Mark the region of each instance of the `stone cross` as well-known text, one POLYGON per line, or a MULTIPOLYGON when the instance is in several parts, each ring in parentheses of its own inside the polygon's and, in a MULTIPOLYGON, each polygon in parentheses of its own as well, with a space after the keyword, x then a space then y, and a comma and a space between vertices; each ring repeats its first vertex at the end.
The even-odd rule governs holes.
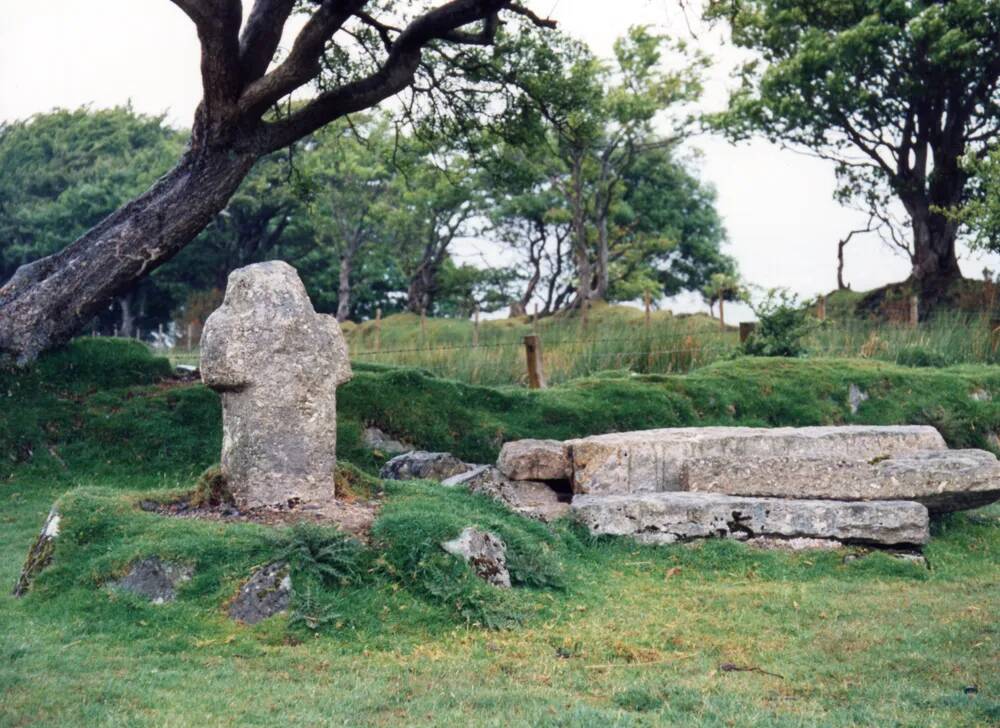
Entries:
POLYGON ((230 274, 222 306, 207 319, 201 339, 201 373, 204 384, 221 393, 223 413, 222 473, 241 508, 282 505, 290 501, 327 502, 335 497, 336 433, 336 387, 352 377, 346 343, 335 317, 316 313, 295 268, 279 260, 241 267, 230 274))

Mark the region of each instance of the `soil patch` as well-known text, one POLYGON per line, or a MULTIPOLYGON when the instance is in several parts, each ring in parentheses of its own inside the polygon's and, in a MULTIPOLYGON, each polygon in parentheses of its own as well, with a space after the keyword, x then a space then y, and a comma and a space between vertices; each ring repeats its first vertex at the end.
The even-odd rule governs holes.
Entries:
POLYGON ((301 522, 309 522, 321 525, 335 526, 363 542, 368 543, 372 525, 382 505, 381 499, 362 500, 358 499, 338 499, 324 504, 291 502, 285 506, 241 510, 229 504, 193 506, 189 497, 175 502, 167 503, 145 500, 139 504, 142 510, 170 517, 193 518, 212 521, 253 523, 276 526, 289 525, 301 522))

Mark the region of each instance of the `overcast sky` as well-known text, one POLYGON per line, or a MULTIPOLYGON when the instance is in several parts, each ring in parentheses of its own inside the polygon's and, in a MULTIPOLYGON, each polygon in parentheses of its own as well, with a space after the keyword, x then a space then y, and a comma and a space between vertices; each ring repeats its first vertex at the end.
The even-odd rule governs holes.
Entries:
MULTIPOLYGON (((168 0, 50 0, 28 3, 0 0, 4 19, 0 29, 0 119, 12 120, 60 107, 73 108, 87 103, 96 109, 130 102, 139 112, 166 113, 173 124, 187 126, 200 96, 197 40, 191 22, 168 0)), ((729 234, 728 252, 736 258, 746 280, 765 287, 784 286, 808 297, 835 288, 836 241, 852 228, 864 225, 864 216, 836 205, 832 198, 834 176, 831 164, 759 141, 735 146, 717 138, 700 137, 691 145, 700 150, 699 173, 718 190, 718 206, 729 234)), ((613 41, 634 24, 650 24, 660 31, 687 38, 715 59, 702 107, 710 111, 724 104, 730 86, 729 73, 741 54, 726 43, 723 28, 707 29, 694 17, 685 18, 676 0, 532 0, 528 4, 541 15, 552 13, 564 30, 586 41, 599 55, 609 55, 613 41), (689 24, 697 37, 691 40, 689 24)), ((907 277, 909 263, 873 238, 856 238, 848 249, 845 279, 858 291, 907 277)), ((998 256, 970 255, 963 250, 962 268, 967 276, 979 277, 984 266, 1000 268, 998 256)), ((695 305, 690 302, 674 304, 680 309, 695 305)), ((465 256, 474 251, 464 246, 465 256)))

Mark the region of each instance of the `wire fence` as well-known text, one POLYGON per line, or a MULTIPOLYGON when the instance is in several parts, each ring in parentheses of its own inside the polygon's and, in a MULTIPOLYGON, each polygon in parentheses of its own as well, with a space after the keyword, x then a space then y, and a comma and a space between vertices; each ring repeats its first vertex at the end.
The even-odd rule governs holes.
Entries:
MULTIPOLYGON (((474 331, 468 322, 436 321, 434 326, 395 326, 383 332, 369 325, 346 329, 352 359, 356 365, 379 364, 420 368, 441 376, 475 384, 530 386, 524 336, 536 335, 541 352, 538 361, 549 385, 614 370, 645 374, 681 374, 742 353, 740 334, 736 329, 700 326, 676 320, 644 326, 641 321, 591 327, 589 336, 586 327, 563 325, 549 327, 515 326, 474 331), (610 335, 599 335, 611 328, 610 335)), ((806 355, 815 358, 859 358, 915 365, 1000 364, 1000 327, 993 317, 954 316, 919 323, 827 322, 813 330, 804 341, 806 355)), ((199 353, 196 343, 183 340, 175 348, 163 350, 175 364, 198 365, 199 353)))

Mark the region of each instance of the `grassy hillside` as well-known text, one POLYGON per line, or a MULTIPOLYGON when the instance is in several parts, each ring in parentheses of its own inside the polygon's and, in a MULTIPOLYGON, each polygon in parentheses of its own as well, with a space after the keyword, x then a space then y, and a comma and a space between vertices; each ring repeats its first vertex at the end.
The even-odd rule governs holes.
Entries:
MULTIPOLYGON (((523 336, 536 332, 542 340, 545 372, 550 383, 560 383, 612 369, 658 374, 685 373, 711 363, 738 356, 738 332, 731 327, 720 331, 719 321, 704 315, 674 316, 667 312, 654 312, 647 327, 643 311, 627 306, 596 305, 589 315, 586 327, 576 312, 544 318, 533 325, 530 318, 508 319, 481 322, 478 347, 473 347, 474 327, 471 321, 450 319, 425 319, 409 314, 389 316, 378 327, 374 321, 344 327, 355 361, 417 367, 466 382, 492 386, 526 383, 523 336)), ((827 321, 814 329, 805 342, 810 358, 858 358, 908 365, 949 365, 1000 362, 1000 338, 993 331, 990 318, 963 312, 942 313, 916 327, 870 318, 859 318, 853 313, 862 294, 841 291, 827 299, 827 321)))
MULTIPOLYGON (((589 537, 567 522, 548 527, 516 517, 483 498, 425 483, 388 484, 372 547, 349 546, 329 527, 303 531, 159 517, 136 508, 141 499, 166 499, 192 487, 197 473, 218 458, 219 400, 204 387, 161 381, 167 366, 135 344, 85 340, 42 360, 34 370, 0 375, 6 405, 0 413, 0 725, 533 725, 986 726, 1000 721, 997 611, 1000 607, 1000 508, 953 516, 934 525, 929 570, 877 554, 845 563, 842 553, 766 554, 729 541, 655 548, 589 537), (330 579, 306 559, 292 560, 296 592, 291 613, 250 628, 228 621, 221 608, 250 569, 302 548, 334 544, 342 578, 330 579), (484 586, 436 545, 471 523, 497 530, 509 545, 516 588, 508 593, 484 586), (157 606, 99 586, 134 560, 154 553, 193 566, 197 572, 173 604, 157 606), (53 564, 22 601, 8 596, 23 558, 52 502, 65 514, 53 564), (727 665, 758 668, 772 674, 726 670, 727 665)), ((450 449, 471 460, 488 461, 504 439, 527 436, 568 436, 626 428, 684 424, 811 424, 825 422, 936 422, 953 444, 982 444, 1000 425, 1000 404, 970 398, 977 390, 1000 392, 1000 373, 989 367, 922 369, 859 361, 737 360, 717 363, 685 376, 602 374, 541 392, 477 387, 406 370, 358 365, 355 379, 339 391, 341 457, 371 471, 381 460, 360 447, 360 428, 371 423, 424 447, 450 449), (845 401, 851 383, 871 394, 854 416, 845 401)))

